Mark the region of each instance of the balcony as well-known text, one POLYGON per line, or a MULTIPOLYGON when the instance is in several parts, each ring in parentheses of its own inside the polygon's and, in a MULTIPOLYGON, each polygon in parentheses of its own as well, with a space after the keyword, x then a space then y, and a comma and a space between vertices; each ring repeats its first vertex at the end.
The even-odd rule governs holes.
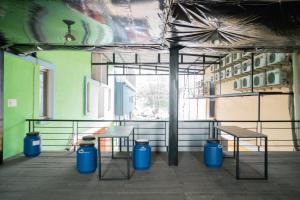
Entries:
MULTIPOLYGON (((217 124, 237 123, 246 128, 257 127, 261 133, 267 133, 270 129, 277 130, 292 129, 291 121, 254 121, 250 122, 218 121, 179 121, 179 162, 178 167, 168 167, 167 143, 168 121, 100 120, 54 120, 50 121, 44 120, 28 120, 30 130, 40 131, 43 138, 43 152, 41 156, 29 159, 20 155, 8 160, 0 169, 0 187, 1 199, 81 199, 95 199, 100 197, 103 199, 188 199, 297 199, 299 185, 300 173, 298 169, 300 165, 299 152, 273 151, 269 153, 269 180, 235 180, 235 159, 224 159, 224 165, 219 169, 209 169, 203 163, 202 148, 205 141, 214 131, 213 127, 217 124), (122 125, 133 125, 135 129, 135 138, 143 137, 149 139, 154 151, 152 152, 153 156, 151 170, 142 172, 133 171, 130 180, 99 181, 97 172, 91 175, 82 175, 78 173, 75 166, 76 162, 76 155, 75 150, 81 137, 87 134, 91 134, 109 124, 122 125)), ((241 151, 240 165, 241 175, 256 178, 263 174, 263 148, 260 148, 260 142, 243 141, 248 149, 255 149, 255 151, 241 151)), ((109 141, 101 146, 108 147, 101 149, 104 155, 102 167, 104 175, 112 177, 124 176, 126 172, 124 160, 110 159, 111 149, 111 143, 109 141)), ((284 147, 292 148, 292 141, 280 140, 276 139, 272 147, 280 149, 284 147)), ((224 134, 223 145, 229 152, 232 144, 224 134)), ((115 154, 122 154, 123 149, 118 146, 123 142, 116 140, 115 154)), ((272 138, 269 145, 272 146, 272 138)))

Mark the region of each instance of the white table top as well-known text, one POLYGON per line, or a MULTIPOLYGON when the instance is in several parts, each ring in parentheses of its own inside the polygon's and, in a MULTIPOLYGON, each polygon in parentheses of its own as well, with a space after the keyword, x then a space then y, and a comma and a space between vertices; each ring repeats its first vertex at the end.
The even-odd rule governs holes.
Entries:
POLYGON ((133 126, 118 126, 114 127, 110 127, 102 134, 97 135, 96 137, 99 138, 116 138, 129 137, 133 131, 133 126))
POLYGON ((263 134, 258 133, 247 129, 235 126, 218 126, 214 127, 229 134, 240 138, 267 138, 267 136, 263 134))

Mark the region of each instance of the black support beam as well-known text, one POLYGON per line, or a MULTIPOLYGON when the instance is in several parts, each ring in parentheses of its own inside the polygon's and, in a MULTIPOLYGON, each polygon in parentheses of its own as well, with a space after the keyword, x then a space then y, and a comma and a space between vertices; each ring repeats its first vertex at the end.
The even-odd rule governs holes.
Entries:
POLYGON ((168 156, 168 160, 169 166, 177 166, 178 164, 178 90, 179 58, 179 47, 171 47, 170 50, 170 66, 169 87, 169 139, 168 156))
MULTIPOLYGON (((94 65, 155 65, 160 64, 169 65, 172 63, 166 62, 134 62, 103 62, 97 63, 99 62, 95 62, 91 64, 94 65)), ((183 61, 178 64, 183 65, 204 65, 219 64, 219 62, 215 61, 208 61, 204 63, 202 61, 194 62, 185 62, 183 61)))
MULTIPOLYGON (((219 64, 220 62, 220 58, 222 58, 222 56, 204 55, 199 54, 183 53, 178 53, 179 59, 179 65, 202 65, 200 66, 215 64, 219 64), (186 59, 185 57, 197 57, 197 59, 195 60, 186 59), (210 58, 214 60, 207 61, 209 60, 205 58, 210 58)), ((143 60, 139 60, 139 54, 135 53, 134 56, 134 61, 128 62, 127 62, 123 60, 125 62, 117 62, 116 59, 116 55, 117 54, 113 53, 112 58, 105 62, 95 62, 91 64, 94 65, 154 65, 161 64, 170 65, 170 62, 165 62, 167 61, 162 62, 161 59, 161 53, 157 53, 157 60, 153 62, 143 62, 143 60)))
POLYGON ((254 53, 251 53, 251 81, 250 79, 251 87, 251 91, 253 94, 254 90, 254 82, 253 78, 254 74, 254 53))

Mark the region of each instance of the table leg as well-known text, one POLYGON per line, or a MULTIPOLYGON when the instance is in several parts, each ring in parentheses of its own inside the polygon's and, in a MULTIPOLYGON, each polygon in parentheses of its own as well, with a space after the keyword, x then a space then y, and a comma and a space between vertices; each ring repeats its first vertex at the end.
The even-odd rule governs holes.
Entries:
POLYGON ((237 136, 236 141, 237 139, 237 145, 236 160, 236 179, 239 179, 240 172, 239 171, 239 139, 237 136))
POLYGON ((268 138, 265 138, 265 158, 264 162, 265 172, 265 179, 268 179, 268 138))
POLYGON ((112 138, 111 140, 112 146, 111 144, 112 150, 111 148, 112 153, 112 157, 111 157, 113 160, 114 156, 114 138, 112 138))
POLYGON ((127 178, 130 179, 130 161, 129 146, 129 137, 127 137, 127 178))
POLYGON ((132 147, 132 151, 135 143, 135 135, 134 128, 132 132, 133 134, 132 147))
POLYGON ((101 140, 99 136, 98 141, 98 175, 100 181, 101 179, 102 174, 101 169, 101 140))
POLYGON ((122 138, 119 138, 119 152, 122 152, 122 138))
POLYGON ((233 152, 233 158, 235 158, 236 154, 236 137, 234 137, 234 141, 233 152))

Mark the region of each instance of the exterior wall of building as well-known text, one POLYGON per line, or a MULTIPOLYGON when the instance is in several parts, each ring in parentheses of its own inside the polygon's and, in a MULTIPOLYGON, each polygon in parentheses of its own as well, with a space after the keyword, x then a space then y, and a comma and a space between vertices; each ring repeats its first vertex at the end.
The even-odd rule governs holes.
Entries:
POLYGON ((122 118, 130 119, 132 111, 134 110, 134 102, 135 92, 132 88, 128 86, 123 82, 116 82, 115 85, 115 114, 117 118, 122 118))
MULTIPOLYGON (((27 61, 9 53, 5 53, 4 68, 5 66, 4 83, 4 157, 5 159, 15 155, 23 151, 23 139, 27 130, 27 125, 24 119, 31 118, 39 118, 39 74, 40 66, 32 62, 27 61), (17 103, 16 107, 8 107, 8 99, 16 99, 17 103)), ((54 73, 54 119, 85 119, 89 117, 84 115, 84 77, 91 77, 91 54, 87 52, 61 51, 45 51, 37 54, 37 57, 55 66, 54 73)))

